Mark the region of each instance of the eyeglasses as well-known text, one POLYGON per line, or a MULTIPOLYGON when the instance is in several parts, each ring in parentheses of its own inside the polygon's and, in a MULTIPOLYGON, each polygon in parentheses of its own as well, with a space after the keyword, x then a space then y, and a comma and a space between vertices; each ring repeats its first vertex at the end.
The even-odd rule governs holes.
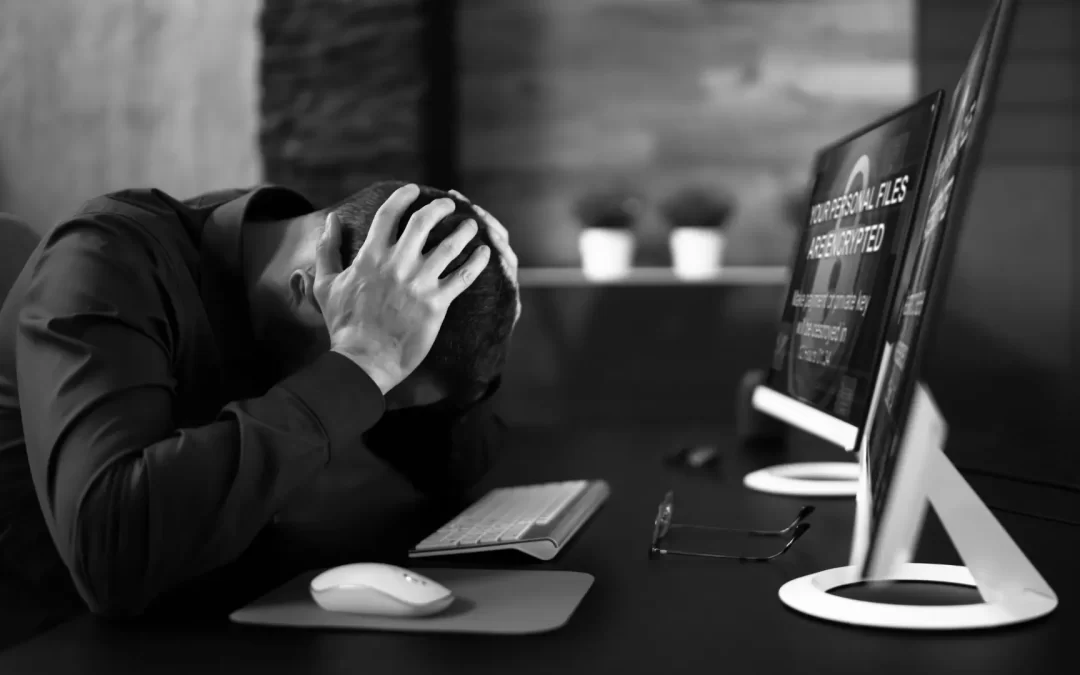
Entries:
POLYGON ((677 555, 738 560, 742 562, 767 562, 782 555, 810 528, 810 524, 803 522, 814 511, 814 507, 809 505, 802 507, 794 521, 783 530, 750 530, 715 527, 702 525, 673 523, 674 499, 674 491, 668 491, 660 504, 654 525, 649 557, 656 555, 677 555), (790 536, 781 550, 769 556, 755 556, 729 555, 673 550, 659 547, 659 542, 674 528, 693 529, 739 533, 754 537, 765 537, 776 538, 790 536))

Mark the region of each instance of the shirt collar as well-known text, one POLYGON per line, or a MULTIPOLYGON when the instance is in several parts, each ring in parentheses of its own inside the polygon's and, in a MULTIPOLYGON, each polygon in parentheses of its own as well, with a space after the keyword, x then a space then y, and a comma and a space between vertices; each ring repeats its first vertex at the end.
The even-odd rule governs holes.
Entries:
POLYGON ((305 215, 316 210, 309 200, 292 190, 274 184, 255 188, 232 200, 225 202, 213 210, 204 225, 200 247, 202 255, 211 266, 227 274, 231 281, 239 281, 242 275, 242 239, 244 226, 260 221, 279 220, 305 215))
POLYGON ((205 221, 200 242, 200 295, 224 359, 223 386, 228 382, 249 396, 267 384, 258 377, 258 349, 252 333, 243 276, 243 234, 245 227, 257 226, 261 222, 290 218, 308 214, 316 210, 311 203, 297 192, 279 186, 266 186, 253 189, 215 207, 205 221))

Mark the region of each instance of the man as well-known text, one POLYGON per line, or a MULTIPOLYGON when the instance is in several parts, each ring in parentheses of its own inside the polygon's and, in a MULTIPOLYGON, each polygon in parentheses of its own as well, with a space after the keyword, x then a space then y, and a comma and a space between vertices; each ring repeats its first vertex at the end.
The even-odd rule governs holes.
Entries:
POLYGON ((327 211, 317 211, 300 194, 277 187, 221 192, 182 202, 156 190, 129 190, 96 199, 45 235, 0 310, 0 610, 14 611, 25 633, 0 635, 10 643, 66 617, 86 605, 97 614, 137 616, 170 592, 178 593, 237 559, 315 481, 362 457, 378 457, 426 493, 447 493, 465 487, 482 476, 497 442, 498 422, 489 409, 511 330, 520 310, 516 287, 516 260, 501 224, 460 197, 413 185, 379 183, 327 211))

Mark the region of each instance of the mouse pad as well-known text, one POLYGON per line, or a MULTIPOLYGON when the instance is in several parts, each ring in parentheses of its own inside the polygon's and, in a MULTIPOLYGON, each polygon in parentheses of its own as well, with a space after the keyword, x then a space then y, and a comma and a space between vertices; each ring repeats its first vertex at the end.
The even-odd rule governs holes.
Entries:
POLYGON ((526 634, 546 632, 559 628, 567 622, 592 584, 594 576, 579 572, 544 570, 495 570, 456 568, 415 568, 417 572, 447 587, 455 596, 454 602, 442 612, 428 617, 386 617, 333 612, 322 609, 311 597, 308 584, 323 570, 306 572, 229 616, 233 622, 252 625, 385 631, 502 634, 526 634))

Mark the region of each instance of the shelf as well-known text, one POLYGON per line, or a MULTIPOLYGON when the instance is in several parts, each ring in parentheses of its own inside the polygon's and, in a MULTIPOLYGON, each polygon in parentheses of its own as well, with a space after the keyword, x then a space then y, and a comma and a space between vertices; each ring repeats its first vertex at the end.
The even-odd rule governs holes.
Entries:
POLYGON ((599 280, 587 278, 580 267, 531 268, 521 268, 518 273, 520 285, 524 287, 562 287, 628 285, 645 286, 675 286, 696 285, 733 286, 782 286, 788 282, 788 269, 783 266, 725 267, 714 275, 698 279, 685 279, 677 277, 671 267, 637 267, 629 271, 627 275, 618 278, 599 280))

